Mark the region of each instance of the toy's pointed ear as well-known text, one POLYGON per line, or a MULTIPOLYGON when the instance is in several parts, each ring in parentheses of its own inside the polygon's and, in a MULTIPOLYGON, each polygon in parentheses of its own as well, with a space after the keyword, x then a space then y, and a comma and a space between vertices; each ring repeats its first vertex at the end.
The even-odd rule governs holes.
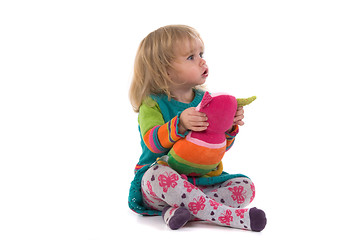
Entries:
POLYGON ((238 107, 245 106, 253 102, 256 98, 256 96, 252 96, 254 97, 244 98, 237 98, 237 103, 238 107))
POLYGON ((197 108, 198 111, 204 108, 211 102, 213 98, 212 97, 209 93, 210 92, 205 92, 205 93, 201 102, 197 108))

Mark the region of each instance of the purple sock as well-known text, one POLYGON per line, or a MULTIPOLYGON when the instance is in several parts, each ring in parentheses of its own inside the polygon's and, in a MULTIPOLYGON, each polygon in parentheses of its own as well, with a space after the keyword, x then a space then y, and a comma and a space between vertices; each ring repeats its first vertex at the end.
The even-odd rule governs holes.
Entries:
POLYGON ((162 216, 165 222, 172 230, 176 230, 182 227, 191 219, 191 215, 189 211, 186 208, 182 207, 178 207, 178 208, 167 206, 169 207, 165 207, 162 212, 162 216))
POLYGON ((267 221, 264 211, 260 210, 255 207, 249 210, 250 224, 252 232, 253 231, 259 232, 263 230, 265 228, 267 221))

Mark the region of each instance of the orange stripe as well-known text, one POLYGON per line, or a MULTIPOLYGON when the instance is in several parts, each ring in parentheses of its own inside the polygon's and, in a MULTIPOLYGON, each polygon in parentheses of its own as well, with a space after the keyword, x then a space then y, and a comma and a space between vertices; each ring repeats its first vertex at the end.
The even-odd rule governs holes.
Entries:
POLYGON ((168 123, 162 125, 158 130, 158 137, 159 141, 163 148, 170 149, 179 138, 180 140, 180 137, 176 135, 176 127, 174 121, 176 121, 176 117, 171 120, 170 127, 170 133, 168 127, 168 123), (173 142, 171 142, 169 138, 171 138, 173 142))
POLYGON ((221 148, 215 149, 210 149, 205 147, 199 146, 193 143, 189 142, 184 139, 180 139, 173 147, 174 152, 180 157, 187 160, 187 161, 198 164, 209 165, 215 164, 220 162, 225 152, 226 147, 225 146, 221 148))

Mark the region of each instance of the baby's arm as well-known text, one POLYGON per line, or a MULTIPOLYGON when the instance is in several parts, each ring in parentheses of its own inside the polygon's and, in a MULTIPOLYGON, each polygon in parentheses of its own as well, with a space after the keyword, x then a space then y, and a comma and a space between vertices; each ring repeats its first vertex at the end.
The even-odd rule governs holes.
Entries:
POLYGON ((226 133, 226 151, 227 151, 232 147, 235 140, 235 138, 239 131, 239 129, 238 125, 234 125, 231 129, 231 131, 227 132, 226 133))
POLYGON ((139 113, 138 120, 141 132, 141 135, 145 144, 149 149, 151 151, 155 153, 162 153, 166 152, 173 146, 175 142, 183 137, 178 133, 177 125, 179 122, 179 117, 177 116, 165 123, 160 109, 157 103, 154 100, 151 105, 147 104, 143 104, 140 108, 139 113))
POLYGON ((253 102, 256 98, 256 96, 252 96, 254 97, 246 98, 237 98, 237 103, 238 107, 234 118, 234 122, 232 127, 226 132, 227 146, 226 150, 228 151, 232 146, 233 145, 235 136, 238 134, 239 128, 238 126, 243 126, 244 124, 243 120, 244 116, 244 113, 243 106, 245 106, 253 102))
POLYGON ((226 138, 227 142, 226 147, 226 151, 228 151, 232 146, 234 142, 235 138, 239 131, 239 126, 243 126, 244 124, 244 122, 242 121, 244 117, 244 112, 243 107, 238 107, 237 110, 236 114, 234 118, 234 122, 232 127, 226 132, 226 138))

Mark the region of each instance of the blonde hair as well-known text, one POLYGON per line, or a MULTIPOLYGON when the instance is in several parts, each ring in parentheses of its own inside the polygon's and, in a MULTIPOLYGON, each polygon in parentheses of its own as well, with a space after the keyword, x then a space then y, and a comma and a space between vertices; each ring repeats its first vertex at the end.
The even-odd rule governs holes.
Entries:
POLYGON ((142 40, 138 49, 135 59, 133 77, 129 92, 129 98, 135 112, 139 112, 140 106, 147 97, 152 94, 166 94, 170 99, 172 96, 170 92, 169 85, 172 81, 168 75, 167 70, 172 68, 172 62, 175 58, 175 45, 188 40, 192 43, 195 39, 199 39, 204 44, 199 34, 194 28, 183 25, 169 25, 160 28, 152 32, 142 40))

